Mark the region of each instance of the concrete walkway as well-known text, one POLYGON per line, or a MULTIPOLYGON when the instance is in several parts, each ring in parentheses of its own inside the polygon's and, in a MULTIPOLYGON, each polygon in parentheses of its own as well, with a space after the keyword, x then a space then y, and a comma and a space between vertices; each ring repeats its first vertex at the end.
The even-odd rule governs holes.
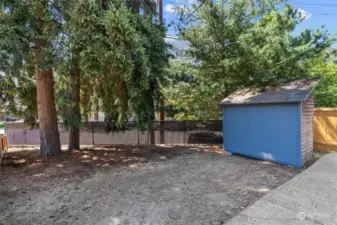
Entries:
POLYGON ((230 220, 226 225, 303 225, 337 225, 337 153, 332 153, 326 155, 319 159, 316 163, 306 170, 260 199, 237 215, 230 220))

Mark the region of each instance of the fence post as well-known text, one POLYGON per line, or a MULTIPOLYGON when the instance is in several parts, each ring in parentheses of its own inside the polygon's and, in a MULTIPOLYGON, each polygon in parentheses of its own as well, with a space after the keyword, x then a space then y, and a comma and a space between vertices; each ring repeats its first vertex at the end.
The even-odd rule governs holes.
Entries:
POLYGON ((149 127, 150 133, 150 144, 153 145, 155 144, 155 129, 156 121, 152 121, 150 124, 150 129, 149 127))
POLYGON ((92 145, 94 146, 95 145, 94 136, 94 123, 92 120, 91 124, 92 134, 92 145))
POLYGON ((186 131, 186 124, 184 119, 183 122, 183 134, 184 144, 186 144, 186 133, 185 135, 186 131))
POLYGON ((138 148, 140 144, 139 137, 139 129, 137 127, 137 140, 138 148))
POLYGON ((165 120, 163 119, 166 119, 162 116, 165 115, 161 113, 160 116, 161 116, 160 119, 160 144, 165 144, 165 120))
POLYGON ((8 130, 7 127, 6 118, 5 116, 4 123, 4 134, 7 134, 8 130))

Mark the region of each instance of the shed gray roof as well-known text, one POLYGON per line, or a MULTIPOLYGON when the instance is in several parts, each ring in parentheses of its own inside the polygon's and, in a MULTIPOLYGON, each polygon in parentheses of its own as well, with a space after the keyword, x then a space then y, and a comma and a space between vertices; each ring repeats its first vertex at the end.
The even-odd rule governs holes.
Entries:
POLYGON ((236 91, 220 102, 220 105, 226 106, 227 105, 253 104, 281 103, 300 102, 306 100, 312 92, 319 81, 320 81, 321 77, 316 77, 312 78, 307 78, 293 81, 277 86, 267 86, 263 92, 256 88, 249 88, 241 89, 236 91))

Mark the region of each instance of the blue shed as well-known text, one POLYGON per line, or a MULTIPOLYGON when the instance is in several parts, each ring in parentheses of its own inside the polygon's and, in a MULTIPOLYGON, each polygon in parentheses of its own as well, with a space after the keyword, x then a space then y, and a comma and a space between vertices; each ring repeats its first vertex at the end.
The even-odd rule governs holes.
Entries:
POLYGON ((319 77, 297 80, 275 87, 268 86, 262 91, 256 88, 249 88, 238 90, 220 102, 223 112, 223 138, 224 150, 230 153, 243 155, 273 162, 300 167, 312 157, 313 147, 313 126, 314 104, 313 90, 321 78, 319 77))

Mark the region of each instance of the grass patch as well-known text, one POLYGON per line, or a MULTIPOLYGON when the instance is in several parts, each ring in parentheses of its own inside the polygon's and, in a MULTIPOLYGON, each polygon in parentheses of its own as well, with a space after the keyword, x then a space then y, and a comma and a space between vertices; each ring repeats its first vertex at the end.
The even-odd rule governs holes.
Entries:
POLYGON ((322 151, 316 150, 314 150, 313 155, 313 159, 317 160, 318 159, 323 156, 329 153, 329 152, 322 151))

